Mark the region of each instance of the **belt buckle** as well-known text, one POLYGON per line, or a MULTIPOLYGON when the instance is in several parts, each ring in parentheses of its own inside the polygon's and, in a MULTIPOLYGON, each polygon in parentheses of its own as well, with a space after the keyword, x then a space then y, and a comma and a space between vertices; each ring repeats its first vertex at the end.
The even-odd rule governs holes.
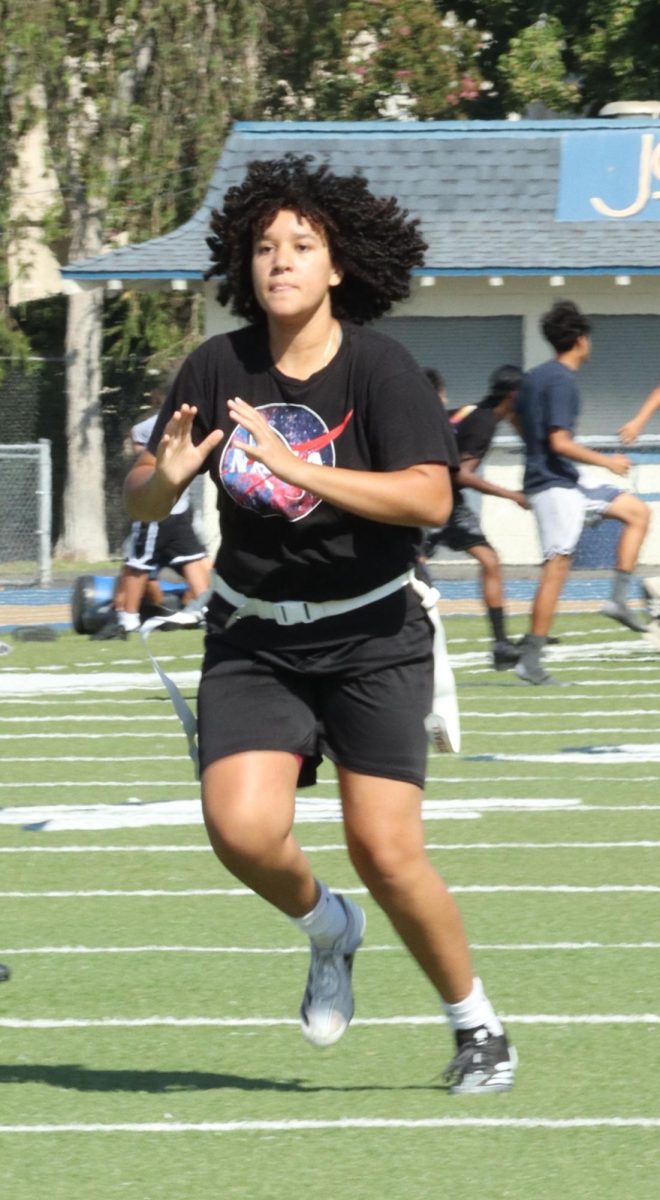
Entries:
POLYGON ((276 603, 275 607, 276 611, 275 619, 277 624, 283 626, 308 623, 312 622, 309 603, 301 601, 286 601, 276 603))

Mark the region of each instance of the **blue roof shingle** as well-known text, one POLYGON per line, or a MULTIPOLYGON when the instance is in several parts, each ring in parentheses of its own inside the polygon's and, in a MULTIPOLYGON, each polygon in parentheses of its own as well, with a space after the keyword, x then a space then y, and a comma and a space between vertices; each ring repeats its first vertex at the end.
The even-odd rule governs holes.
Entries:
POLYGON ((568 132, 653 128, 648 121, 600 120, 521 122, 240 122, 233 125, 202 205, 186 224, 166 235, 65 266, 62 277, 75 280, 202 278, 210 263, 206 239, 211 209, 220 205, 226 189, 242 180, 247 163, 254 159, 279 157, 288 151, 308 153, 328 162, 341 174, 361 169, 376 194, 395 194, 402 205, 421 221, 421 231, 429 246, 421 273, 447 275, 530 274, 660 273, 656 222, 560 221, 555 220, 562 136, 568 132))

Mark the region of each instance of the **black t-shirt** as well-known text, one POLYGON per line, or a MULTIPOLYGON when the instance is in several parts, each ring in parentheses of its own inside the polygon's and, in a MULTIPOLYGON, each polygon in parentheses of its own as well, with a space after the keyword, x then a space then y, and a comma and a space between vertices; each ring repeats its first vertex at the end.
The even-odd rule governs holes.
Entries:
POLYGON ((526 461, 523 487, 525 492, 531 494, 553 487, 574 487, 578 478, 578 469, 573 461, 552 452, 549 442, 550 431, 554 428, 565 429, 574 434, 580 405, 575 371, 554 359, 537 366, 524 376, 516 406, 521 420, 521 429, 526 451, 526 461))
MULTIPOLYGON (((448 414, 449 422, 455 432, 459 462, 469 459, 475 459, 481 462, 491 445, 498 423, 493 409, 478 406, 467 410, 463 408, 450 410, 448 414)), ((455 496, 463 490, 456 482, 456 476, 452 474, 452 479, 455 496)))
POLYGON ((373 330, 344 323, 341 348, 329 364, 303 382, 283 375, 272 363, 265 328, 252 326, 208 339, 186 359, 161 412, 148 447, 154 453, 170 414, 184 402, 198 407, 192 436, 197 443, 212 430, 220 427, 226 436, 204 464, 217 486, 221 541, 216 562, 218 573, 238 592, 268 600, 325 600, 362 594, 408 570, 415 563, 420 537, 419 529, 373 521, 351 514, 279 480, 235 447, 235 441, 250 439, 228 416, 227 399, 238 396, 255 407, 299 455, 329 467, 388 472, 427 462, 456 465, 456 446, 445 412, 428 380, 407 351, 397 342, 373 330))

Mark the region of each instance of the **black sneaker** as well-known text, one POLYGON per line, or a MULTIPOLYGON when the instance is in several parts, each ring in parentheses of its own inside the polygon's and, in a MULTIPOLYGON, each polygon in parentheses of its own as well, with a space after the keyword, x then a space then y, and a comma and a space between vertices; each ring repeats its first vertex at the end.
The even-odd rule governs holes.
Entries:
POLYGON ((0 982, 4 982, 9 980, 11 973, 9 967, 4 964, 0 964, 0 982))
POLYGON ((90 640, 111 640, 116 639, 123 640, 127 640, 129 635, 127 631, 113 614, 95 632, 90 635, 90 640))
POLYGON ((493 650, 493 666, 496 671, 502 671, 512 668, 520 659, 522 652, 522 645, 517 645, 506 638, 505 640, 495 642, 493 650))
POLYGON ((493 1035, 484 1025, 475 1029, 456 1032, 457 1053, 443 1073, 443 1082, 451 1094, 464 1094, 478 1092, 497 1092, 510 1090, 513 1086, 517 1060, 516 1050, 509 1046, 506 1034, 493 1035))

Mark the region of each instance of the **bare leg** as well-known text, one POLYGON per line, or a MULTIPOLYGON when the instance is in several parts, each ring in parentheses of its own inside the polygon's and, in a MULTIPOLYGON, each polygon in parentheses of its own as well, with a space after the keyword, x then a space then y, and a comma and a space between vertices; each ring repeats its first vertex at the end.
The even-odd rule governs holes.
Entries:
POLYGON ((210 588, 210 581, 211 563, 208 558, 203 558, 183 564, 181 568, 185 580, 192 593, 194 598, 197 598, 205 593, 210 588))
POLYGON ((469 948, 459 910, 443 881, 426 856, 421 811, 421 790, 412 784, 360 775, 339 767, 339 777, 348 850, 356 870, 433 986, 448 1004, 456 1003, 470 994, 473 986, 473 974, 469 948))
POLYGON ((133 614, 138 614, 145 592, 148 580, 148 573, 132 567, 126 567, 125 577, 123 582, 124 594, 124 600, 123 611, 133 614))
POLYGON ((614 518, 623 522, 623 528, 619 541, 617 552, 617 569, 629 573, 633 571, 637 563, 641 547, 648 531, 651 514, 649 506, 638 497, 630 493, 621 493, 610 505, 604 514, 605 518, 614 518))
POLYGON ((274 751, 251 751, 221 759, 211 764, 202 774, 202 800, 204 817, 209 838, 216 855, 234 876, 288 916, 301 917, 313 910, 319 895, 319 888, 308 862, 291 832, 295 808, 295 792, 298 775, 298 762, 293 754, 274 751))
POLYGON ((547 637, 549 633, 563 587, 567 578, 572 560, 571 556, 557 555, 544 563, 533 604, 531 633, 539 637, 547 637))
POLYGON ((488 608, 504 608, 504 594, 501 569, 499 557, 493 548, 488 545, 477 545, 470 548, 468 553, 479 562, 481 569, 481 584, 484 601, 488 608))

